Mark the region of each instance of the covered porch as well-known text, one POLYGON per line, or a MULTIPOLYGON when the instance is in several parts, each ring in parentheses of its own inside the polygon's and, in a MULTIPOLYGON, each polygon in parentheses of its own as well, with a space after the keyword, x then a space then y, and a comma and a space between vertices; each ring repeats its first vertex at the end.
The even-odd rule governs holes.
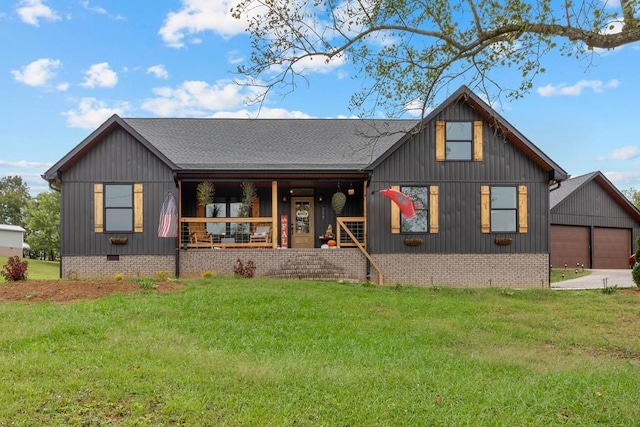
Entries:
POLYGON ((353 176, 305 178, 304 180, 291 178, 269 179, 258 177, 239 178, 202 176, 178 177, 179 242, 181 249, 240 249, 245 248, 280 249, 284 248, 299 249, 321 248, 329 240, 335 240, 335 248, 358 247, 365 251, 367 245, 366 202, 367 187, 365 176, 353 176), (336 193, 343 193, 344 207, 337 213, 332 199, 336 193), (201 199, 202 187, 211 188, 211 197, 206 201, 201 199), (325 232, 330 224, 334 235, 335 239, 326 239, 325 232))

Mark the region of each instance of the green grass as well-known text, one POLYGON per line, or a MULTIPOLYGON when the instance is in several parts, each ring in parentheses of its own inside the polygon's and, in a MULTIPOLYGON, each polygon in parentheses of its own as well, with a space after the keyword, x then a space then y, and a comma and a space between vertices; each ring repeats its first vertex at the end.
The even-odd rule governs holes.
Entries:
MULTIPOLYGON (((37 280, 49 279, 54 280, 59 278, 59 269, 60 263, 58 262, 36 260, 34 259, 24 258, 28 263, 27 271, 28 279, 37 280)), ((0 271, 7 262, 8 257, 4 256, 0 256, 0 271)), ((0 283, 5 282, 4 276, 0 276, 0 283)))
POLYGON ((638 425, 640 421, 640 343, 638 339, 639 297, 625 290, 609 295, 594 291, 554 292, 549 290, 465 289, 361 286, 348 284, 217 277, 190 281, 186 289, 176 294, 138 293, 73 304, 43 304, 3 303, 0 307, 0 425, 139 425, 400 426, 439 426, 638 425))
POLYGON ((551 283, 555 283, 584 276, 590 275, 591 271, 587 269, 551 269, 551 277, 550 279, 551 283))

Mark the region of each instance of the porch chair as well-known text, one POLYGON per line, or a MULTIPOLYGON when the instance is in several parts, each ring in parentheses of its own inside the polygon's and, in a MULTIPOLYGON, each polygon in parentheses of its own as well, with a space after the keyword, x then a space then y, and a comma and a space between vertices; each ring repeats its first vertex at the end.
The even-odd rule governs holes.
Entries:
POLYGON ((250 243, 271 243, 271 226, 258 226, 255 230, 250 236, 250 243))
POLYGON ((207 246, 213 248, 213 235, 207 232, 205 223, 197 222, 199 223, 189 223, 189 229, 190 241, 192 245, 196 247, 207 246))

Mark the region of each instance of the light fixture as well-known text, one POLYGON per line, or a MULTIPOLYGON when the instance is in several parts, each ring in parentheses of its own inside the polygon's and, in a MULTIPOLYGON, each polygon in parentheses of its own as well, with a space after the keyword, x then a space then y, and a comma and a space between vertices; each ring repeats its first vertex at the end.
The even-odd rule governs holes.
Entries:
POLYGON ((318 197, 318 202, 323 202, 323 197, 324 196, 320 195, 318 197))
POLYGON ((348 195, 353 196, 355 194, 355 190, 351 181, 350 186, 347 191, 348 195))
POLYGON ((287 196, 283 196, 282 198, 282 202, 285 202, 286 204, 287 200, 287 196))

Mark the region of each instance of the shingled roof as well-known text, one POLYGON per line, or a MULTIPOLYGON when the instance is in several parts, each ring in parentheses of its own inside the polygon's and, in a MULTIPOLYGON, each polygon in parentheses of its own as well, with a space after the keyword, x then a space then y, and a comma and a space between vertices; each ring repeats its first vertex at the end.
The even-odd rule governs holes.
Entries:
POLYGON ((181 169, 194 170, 325 170, 359 170, 364 168, 388 149, 416 124, 416 120, 305 119, 200 119, 178 118, 165 119, 125 118, 125 122, 181 169))

